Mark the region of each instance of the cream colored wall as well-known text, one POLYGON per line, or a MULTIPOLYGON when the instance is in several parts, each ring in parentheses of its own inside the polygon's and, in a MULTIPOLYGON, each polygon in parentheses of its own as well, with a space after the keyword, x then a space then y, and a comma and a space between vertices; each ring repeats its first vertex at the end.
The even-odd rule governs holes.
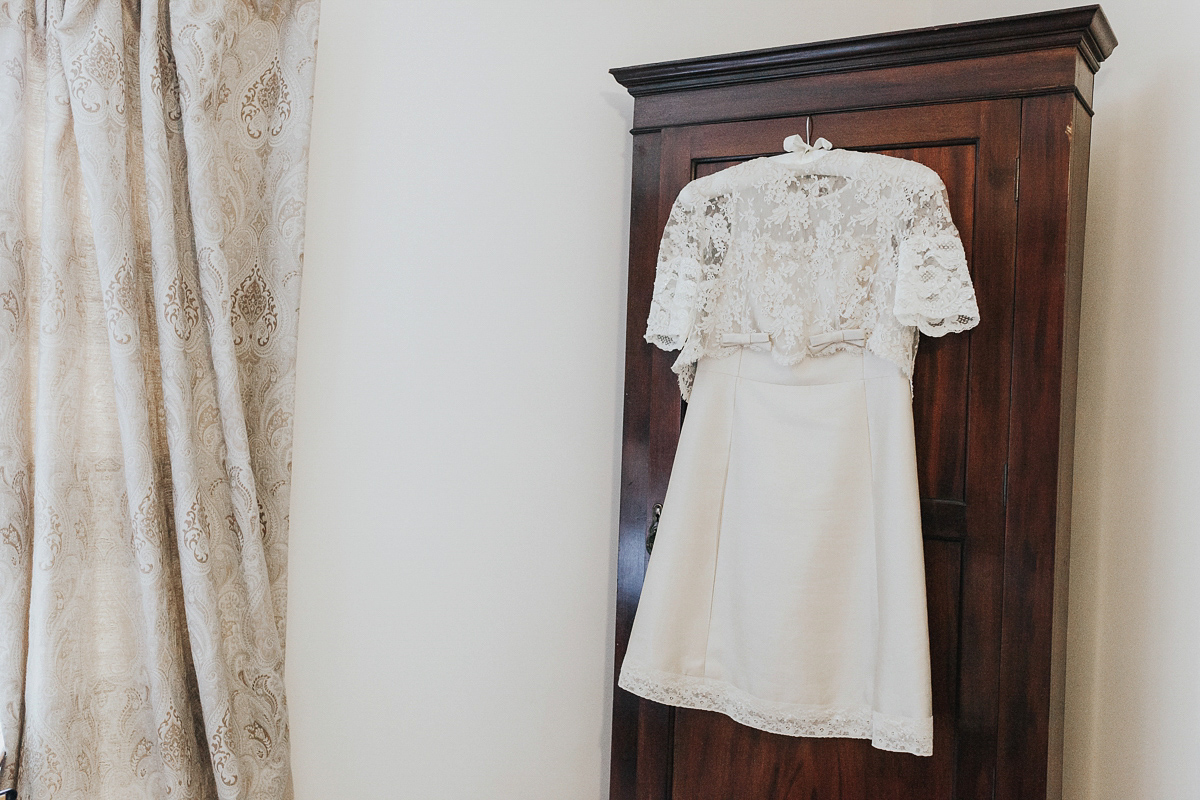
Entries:
MULTIPOLYGON (((1037 10, 1041 6, 1009 0, 858 0, 713 2, 323 0, 295 441, 288 680, 298 798, 564 800, 606 797, 629 178, 631 100, 605 71, 616 66, 1037 10)), ((1069 667, 1067 785, 1070 800, 1185 800, 1200 786, 1200 486, 1200 423, 1196 416, 1200 279, 1194 254, 1200 161, 1193 146, 1200 81, 1189 39, 1200 19, 1190 0, 1149 4, 1118 0, 1106 8, 1122 43, 1098 78, 1084 306, 1069 667)))
POLYGON ((1200 340, 1200 149, 1200 66, 1193 57, 1192 35, 1200 29, 1200 5, 1188 0, 1149 3, 1125 0, 1107 8, 1121 43, 1097 77, 1082 316, 1068 666, 1066 781, 1071 800, 1193 800, 1200 797, 1200 414, 1200 352, 1188 344, 1200 340))

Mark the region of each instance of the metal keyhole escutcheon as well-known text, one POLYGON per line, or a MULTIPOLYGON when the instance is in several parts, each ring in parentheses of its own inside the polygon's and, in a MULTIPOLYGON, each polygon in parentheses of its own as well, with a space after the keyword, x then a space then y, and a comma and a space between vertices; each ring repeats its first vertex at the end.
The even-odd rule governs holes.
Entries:
POLYGON ((655 504, 652 509, 651 520, 647 533, 645 545, 648 555, 652 552, 660 517, 662 510, 662 504, 655 504))

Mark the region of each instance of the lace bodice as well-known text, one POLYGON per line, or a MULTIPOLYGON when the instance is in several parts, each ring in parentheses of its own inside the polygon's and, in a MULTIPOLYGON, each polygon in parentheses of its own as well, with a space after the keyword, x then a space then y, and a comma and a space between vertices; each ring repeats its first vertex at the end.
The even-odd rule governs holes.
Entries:
POLYGON ((731 355, 737 346, 768 349, 781 364, 792 365, 807 357, 832 353, 854 345, 854 338, 877 355, 896 363, 911 380, 918 331, 934 337, 968 329, 979 323, 978 310, 962 244, 949 212, 944 184, 932 169, 908 160, 868 153, 811 148, 791 136, 786 146, 799 152, 755 159, 689 183, 675 201, 662 238, 646 340, 666 350, 681 350, 674 366, 685 399, 699 358, 731 355))

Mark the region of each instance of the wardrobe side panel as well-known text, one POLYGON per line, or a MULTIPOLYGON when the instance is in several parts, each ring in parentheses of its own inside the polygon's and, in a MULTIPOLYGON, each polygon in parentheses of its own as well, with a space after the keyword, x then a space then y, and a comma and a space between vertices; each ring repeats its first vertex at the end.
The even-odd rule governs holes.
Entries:
MULTIPOLYGON (((659 132, 634 135, 627 298, 621 489, 617 565, 617 587, 615 633, 615 669, 619 669, 626 648, 645 571, 645 533, 649 518, 649 467, 652 352, 642 336, 652 294, 654 267, 661 225, 657 215, 660 137, 659 132)), ((615 687, 614 672, 610 784, 610 797, 633 800, 637 790, 641 700, 615 687)))
POLYGON ((1016 306, 1014 331, 1009 489, 1005 543, 1005 579, 998 742, 999 766, 995 795, 1006 800, 1045 800, 1047 793, 1056 579, 1056 549, 1062 508, 1060 493, 1065 483, 1069 487, 1070 456, 1062 454, 1064 426, 1072 425, 1075 365, 1066 370, 1067 358, 1074 358, 1078 311, 1068 312, 1068 287, 1079 280, 1070 276, 1072 144, 1076 102, 1073 93, 1024 99, 1022 110, 1016 306))
POLYGON ((1056 538, 1050 690, 1049 747, 1047 771, 1047 800, 1061 800, 1062 794, 1068 600, 1077 377, 1085 228, 1090 154, 1091 114, 1077 101, 1073 110, 1070 165, 1067 249, 1067 283, 1065 305, 1063 372, 1059 451, 1060 457, 1056 538))

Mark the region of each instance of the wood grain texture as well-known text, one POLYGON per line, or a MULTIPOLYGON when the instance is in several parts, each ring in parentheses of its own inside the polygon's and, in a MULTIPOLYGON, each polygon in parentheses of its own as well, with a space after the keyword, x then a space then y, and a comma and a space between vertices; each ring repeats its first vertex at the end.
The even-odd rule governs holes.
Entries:
MULTIPOLYGON (((623 660, 645 571, 645 530, 649 520, 649 476, 651 372, 651 347, 642 338, 638 325, 631 323, 627 327, 623 415, 622 472, 617 568, 616 631, 616 669, 623 660)), ((661 228, 658 218, 658 196, 660 133, 634 136, 627 308, 628 320, 643 319, 648 316, 653 285, 653 270, 661 228)), ((610 782, 612 797, 631 798, 637 796, 638 744, 641 739, 641 700, 614 686, 610 782)))
POLYGON ((1091 115, 1080 105, 1076 103, 1072 120, 1067 247, 1065 319, 1059 453, 1058 511, 1055 538, 1055 571, 1050 686, 1049 748, 1047 770, 1047 797, 1060 797, 1062 793, 1067 631, 1071 517, 1080 318, 1091 126, 1091 115))
POLYGON ((1071 184, 1086 180, 1086 155, 1080 151, 1087 135, 1075 136, 1079 112, 1073 96, 1031 98, 1023 102, 1020 182, 1022 195, 1018 214, 1017 309, 1014 328, 1009 493, 1005 553, 1005 578, 998 746, 1004 768, 997 776, 997 796, 1018 799, 1044 798, 1053 785, 1047 776, 1049 754, 1062 746, 1050 740, 1050 708, 1062 701, 1052 697, 1053 672, 1064 667, 1054 662, 1055 630, 1065 624, 1066 564, 1058 546, 1066 547, 1069 525, 1080 272, 1082 264, 1082 220, 1085 186, 1071 184))

